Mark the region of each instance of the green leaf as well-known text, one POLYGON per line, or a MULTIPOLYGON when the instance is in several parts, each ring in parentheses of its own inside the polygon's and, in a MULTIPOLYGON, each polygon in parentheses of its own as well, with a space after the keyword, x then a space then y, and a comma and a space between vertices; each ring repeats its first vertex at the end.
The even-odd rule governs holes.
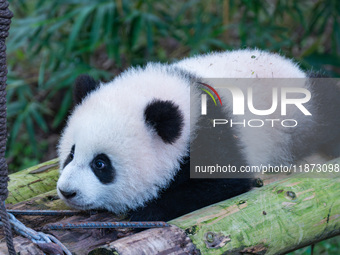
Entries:
POLYGON ((13 117, 18 114, 22 112, 26 105, 26 102, 18 101, 14 101, 16 102, 11 102, 7 104, 7 118, 9 118, 13 117))
POLYGON ((105 14, 107 10, 107 6, 105 5, 98 7, 94 16, 92 28, 90 36, 90 40, 89 44, 92 50, 94 50, 102 34, 104 18, 105 18, 105 14))
POLYGON ((27 116, 26 120, 25 118, 25 122, 28 134, 29 134, 29 138, 30 144, 35 155, 36 154, 38 153, 37 145, 37 142, 35 137, 35 133, 34 126, 32 120, 30 116, 27 116))
POLYGON ((65 119, 68 112, 72 103, 72 95, 71 91, 69 91, 65 94, 58 112, 57 113, 53 121, 52 126, 53 128, 57 128, 65 119))
POLYGON ((22 126, 25 116, 24 114, 19 114, 19 115, 15 121, 14 122, 11 129, 10 136, 10 146, 13 146, 15 141, 16 141, 19 131, 22 126))
POLYGON ((46 56, 47 55, 43 54, 42 61, 40 65, 38 80, 38 85, 39 87, 43 87, 44 81, 45 72, 46 64, 46 56))
POLYGON ((67 51, 70 52, 75 45, 77 40, 80 40, 77 37, 85 22, 89 17, 88 17, 95 7, 95 4, 93 4, 93 5, 85 7, 84 8, 78 11, 80 12, 75 22, 70 35, 69 38, 67 45, 67 51))
POLYGON ((40 113, 36 108, 36 106, 31 112, 32 116, 40 128, 46 133, 48 132, 48 127, 44 119, 40 113))
POLYGON ((142 17, 139 15, 133 19, 131 25, 129 40, 129 45, 130 49, 133 49, 136 45, 137 41, 139 38, 141 32, 142 22, 142 17))

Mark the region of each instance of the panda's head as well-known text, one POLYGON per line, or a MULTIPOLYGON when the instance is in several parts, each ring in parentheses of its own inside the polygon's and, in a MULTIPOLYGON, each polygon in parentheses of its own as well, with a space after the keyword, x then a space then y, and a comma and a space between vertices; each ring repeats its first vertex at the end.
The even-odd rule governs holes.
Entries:
POLYGON ((76 80, 74 94, 76 106, 68 121, 59 143, 60 175, 57 185, 58 194, 68 205, 80 209, 107 209, 115 213, 119 213, 142 206, 148 201, 156 197, 160 190, 169 184, 179 168, 182 158, 187 155, 190 129, 189 120, 190 103, 188 99, 189 95, 188 80, 171 75, 165 70, 154 70, 158 67, 147 67, 144 71, 137 69, 131 70, 107 84, 100 84, 90 77, 83 74, 76 80), (161 78, 167 75, 166 80, 161 78))

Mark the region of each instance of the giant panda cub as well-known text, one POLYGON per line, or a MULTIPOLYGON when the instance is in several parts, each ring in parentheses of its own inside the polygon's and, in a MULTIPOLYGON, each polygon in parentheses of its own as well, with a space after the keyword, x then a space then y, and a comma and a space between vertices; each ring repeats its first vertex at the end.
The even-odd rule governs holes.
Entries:
MULTIPOLYGON (((214 53, 188 58, 173 64, 148 63, 145 67, 130 68, 108 83, 97 82, 88 75, 81 75, 75 82, 74 94, 75 106, 61 137, 58 149, 60 161, 60 177, 57 184, 58 194, 69 206, 80 209, 105 209, 117 214, 128 214, 132 220, 169 220, 206 206, 246 192, 252 187, 253 179, 191 179, 189 170, 190 156, 190 140, 200 129, 202 84, 209 82, 205 78, 307 78, 306 74, 292 61, 279 55, 257 50, 239 50, 219 53, 214 53)), ((304 82, 300 87, 308 87, 315 95, 309 102, 309 108, 313 117, 293 132, 288 132, 282 128, 266 128, 256 129, 256 135, 250 133, 240 125, 232 129, 225 129, 222 156, 237 165, 276 164, 286 164, 291 163, 331 142, 339 141, 340 95, 338 87, 320 88, 304 82), (328 101, 333 103, 329 109, 323 109, 328 101)), ((228 119, 231 111, 228 95, 221 93, 223 107, 218 108, 228 119)), ((263 102, 271 101, 259 92, 256 96, 263 102)), ((299 114, 293 112, 291 117, 300 118, 299 114)))

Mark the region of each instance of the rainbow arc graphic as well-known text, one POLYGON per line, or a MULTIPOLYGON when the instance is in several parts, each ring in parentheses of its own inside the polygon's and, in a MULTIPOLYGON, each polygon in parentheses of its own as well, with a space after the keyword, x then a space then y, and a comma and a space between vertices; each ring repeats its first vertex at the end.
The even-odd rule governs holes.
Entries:
MULTIPOLYGON (((208 88, 215 94, 219 101, 222 107, 222 102, 220 97, 216 90, 211 86, 207 84, 201 82, 197 82, 200 84, 208 88)), ((204 88, 201 88, 201 90, 207 93, 212 99, 215 104, 216 106, 217 104, 217 103, 214 97, 211 92, 204 88)))

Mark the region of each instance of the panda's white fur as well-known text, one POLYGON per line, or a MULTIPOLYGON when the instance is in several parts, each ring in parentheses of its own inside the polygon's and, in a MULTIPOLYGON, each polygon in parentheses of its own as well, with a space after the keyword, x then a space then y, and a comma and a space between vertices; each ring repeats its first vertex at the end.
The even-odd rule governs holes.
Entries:
POLYGON ((195 73, 201 77, 208 78, 288 78, 305 78, 306 74, 298 67, 298 65, 291 60, 283 57, 278 54, 271 53, 259 50, 237 50, 233 51, 229 51, 220 53, 213 53, 184 59, 174 64, 174 65, 182 68, 190 72, 195 73))
POLYGON ((189 82, 167 73, 161 65, 155 64, 148 64, 145 69, 132 69, 90 94, 74 111, 69 120, 60 142, 59 153, 61 159, 66 159, 72 145, 76 143, 75 155, 80 155, 62 170, 58 183, 58 187, 63 190, 84 190, 76 202, 68 202, 73 206, 81 208, 104 207, 116 213, 122 212, 128 208, 133 209, 142 205, 147 201, 157 196, 159 189, 165 187, 175 174, 180 165, 180 159, 186 155, 190 133, 190 106, 188 98, 190 91, 189 82), (152 97, 174 101, 179 105, 184 116, 184 125, 181 137, 174 143, 170 145, 165 144, 153 131, 146 126, 143 117, 143 110, 152 97), (88 166, 88 161, 98 152, 107 152, 117 171, 116 181, 112 184, 106 185, 101 185, 88 166))
MULTIPOLYGON (((219 85, 210 83, 216 78, 273 78, 277 79, 284 78, 306 78, 306 74, 291 60, 283 57, 279 55, 259 50, 238 50, 230 52, 216 53, 185 59, 173 65, 193 73, 200 77, 207 78, 210 85, 219 85)), ((291 152, 286 149, 291 141, 290 137, 282 135, 283 130, 278 127, 274 129, 268 125, 260 129, 236 127, 240 133, 238 136, 242 144, 243 152, 249 165, 272 164, 278 164, 287 162, 291 162, 292 158, 291 152)), ((254 88, 254 93, 258 93, 253 97, 258 99, 256 104, 259 109, 269 109, 272 99, 271 90, 265 89, 265 87, 259 88, 259 85, 265 86, 270 84, 264 83, 262 79, 262 84, 258 82, 256 84, 257 88, 254 88)), ((226 90, 221 90, 219 93, 224 103, 226 113, 231 107, 232 99, 230 93, 226 94, 226 90)), ((244 119, 265 119, 267 116, 254 116, 247 110, 243 116, 232 116, 236 122, 240 122, 244 119)), ((287 85, 286 81, 275 80, 275 86, 278 87, 287 85)), ((239 85, 244 92, 249 85, 249 82, 247 81, 239 85)), ((301 79, 300 87, 306 87, 305 80, 301 79)), ((287 115, 287 119, 295 117, 287 115)), ((294 82, 297 85, 298 80, 294 82)))
MULTIPOLYGON (((152 63, 148 64, 143 68, 130 68, 112 81, 106 84, 102 84, 84 98, 80 104, 76 106, 70 117, 60 140, 59 149, 59 156, 62 163, 66 161, 73 145, 75 145, 74 159, 64 167, 61 162, 60 176, 57 184, 59 196, 72 206, 81 209, 105 208, 115 213, 120 213, 140 208, 158 197, 161 190, 165 189, 180 169, 182 161, 188 154, 190 138, 190 133, 195 132, 197 120, 200 114, 200 90, 191 90, 192 101, 190 98, 190 86, 193 86, 192 76, 198 76, 203 82, 205 78, 305 78, 306 74, 292 61, 279 55, 257 50, 240 50, 220 53, 214 53, 185 59, 171 65, 152 63), (143 113, 146 106, 152 99, 169 100, 175 103, 179 108, 183 116, 183 124, 180 136, 172 143, 165 143, 150 126, 146 125, 143 113), (93 157, 100 153, 106 153, 116 169, 113 183, 102 184, 95 175, 89 165, 93 157), (67 200, 59 191, 76 191, 76 196, 67 200), (190 124, 190 107, 197 109, 191 113, 195 115, 190 124), (179 74, 182 69, 184 74, 179 74)), ((291 152, 286 150, 291 141, 290 137, 285 137, 280 129, 274 130, 259 129, 256 135, 240 128, 239 134, 242 144, 243 152, 249 164, 291 161, 291 152)), ((223 102, 230 101, 229 95, 221 94, 223 102)), ((266 101, 265 95, 260 99, 266 101)), ((227 103, 224 107, 231 107, 227 103)))

